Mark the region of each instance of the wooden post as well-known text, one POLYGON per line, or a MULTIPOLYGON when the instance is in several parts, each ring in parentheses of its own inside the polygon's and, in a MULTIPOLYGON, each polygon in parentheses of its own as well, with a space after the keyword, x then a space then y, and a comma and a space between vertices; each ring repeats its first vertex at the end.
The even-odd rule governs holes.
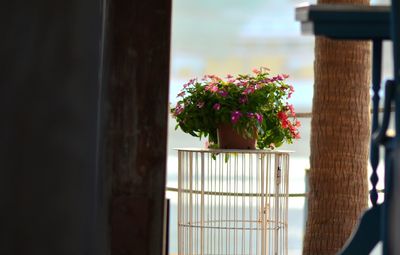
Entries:
POLYGON ((106 168, 111 176, 110 207, 111 254, 116 255, 150 254, 157 255, 162 253, 164 200, 165 188, 167 131, 170 45, 171 1, 159 0, 138 1, 118 0, 110 0, 108 4, 108 14, 106 25, 106 56, 108 84, 109 110, 106 138, 106 168))
POLYGON ((55 255, 106 254, 104 246, 105 242, 100 242, 101 229, 98 225, 99 204, 101 199, 98 195, 98 121, 98 105, 100 96, 101 42, 102 11, 101 0, 64 0, 56 1, 44 0, 30 1, 16 0, 2 3, 0 10, 1 21, 0 60, 0 246, 0 254, 27 255, 55 255))

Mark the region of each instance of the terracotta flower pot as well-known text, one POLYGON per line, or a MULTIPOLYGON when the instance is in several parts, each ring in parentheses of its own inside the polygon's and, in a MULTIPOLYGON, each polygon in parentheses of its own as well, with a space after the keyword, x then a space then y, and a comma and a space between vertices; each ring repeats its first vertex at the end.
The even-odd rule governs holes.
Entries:
POLYGON ((257 139, 255 138, 245 138, 234 130, 231 124, 221 124, 218 128, 217 130, 219 147, 222 149, 255 149, 256 147, 256 143, 257 139))

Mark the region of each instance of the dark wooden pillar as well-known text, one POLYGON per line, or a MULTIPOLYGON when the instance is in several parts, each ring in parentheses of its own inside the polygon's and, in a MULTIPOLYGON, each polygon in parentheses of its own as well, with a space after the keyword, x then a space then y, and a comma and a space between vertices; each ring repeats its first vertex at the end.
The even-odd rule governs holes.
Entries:
POLYGON ((109 0, 108 5, 107 30, 107 58, 108 71, 109 117, 106 138, 107 169, 112 174, 110 205, 111 251, 113 255, 127 255, 145 254, 160 255, 162 247, 163 210, 165 182, 169 76, 170 46, 171 0, 152 0, 142 1, 120 0, 109 0))
POLYGON ((68 255, 105 254, 104 242, 98 242, 99 230, 98 206, 102 199, 98 195, 98 108, 100 88, 101 36, 102 16, 101 0, 61 0, 57 1, 45 0, 29 1, 14 0, 1 3, 0 12, 0 117, 0 254, 17 255, 68 255))

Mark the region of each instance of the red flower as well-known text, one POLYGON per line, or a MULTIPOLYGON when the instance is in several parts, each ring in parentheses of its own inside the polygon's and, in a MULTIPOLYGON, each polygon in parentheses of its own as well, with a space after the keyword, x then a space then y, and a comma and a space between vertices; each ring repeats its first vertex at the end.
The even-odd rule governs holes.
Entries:
POLYGON ((287 116, 285 112, 278 112, 278 115, 277 115, 280 120, 283 121, 281 120, 286 120, 287 118, 287 116))
POLYGON ((279 112, 278 114, 278 118, 280 119, 282 127, 284 128, 288 128, 289 127, 289 123, 287 114, 284 112, 279 112))
POLYGON ((293 124, 289 122, 289 129, 291 134, 293 138, 298 139, 300 138, 300 135, 298 130, 297 127, 300 126, 300 122, 296 120, 297 121, 293 124))

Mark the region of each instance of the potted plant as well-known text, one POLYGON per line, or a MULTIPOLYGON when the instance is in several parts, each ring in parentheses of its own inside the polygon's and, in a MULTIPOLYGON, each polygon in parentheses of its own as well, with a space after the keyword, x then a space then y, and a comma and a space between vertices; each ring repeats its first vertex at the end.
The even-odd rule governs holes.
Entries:
POLYGON ((271 77, 268 68, 262 67, 253 71, 252 75, 227 75, 225 80, 213 75, 206 75, 200 80, 194 78, 184 85, 178 96, 178 103, 170 110, 178 123, 176 128, 180 127, 184 132, 200 138, 208 136, 210 144, 220 148, 239 149, 254 149, 256 145, 259 149, 280 147, 284 142, 291 143, 293 139, 299 138, 298 128, 301 124, 296 118, 293 106, 287 103, 287 99, 289 99, 294 91, 293 87, 285 82, 288 76, 284 74, 271 77), (228 139, 233 138, 233 142, 228 139))

